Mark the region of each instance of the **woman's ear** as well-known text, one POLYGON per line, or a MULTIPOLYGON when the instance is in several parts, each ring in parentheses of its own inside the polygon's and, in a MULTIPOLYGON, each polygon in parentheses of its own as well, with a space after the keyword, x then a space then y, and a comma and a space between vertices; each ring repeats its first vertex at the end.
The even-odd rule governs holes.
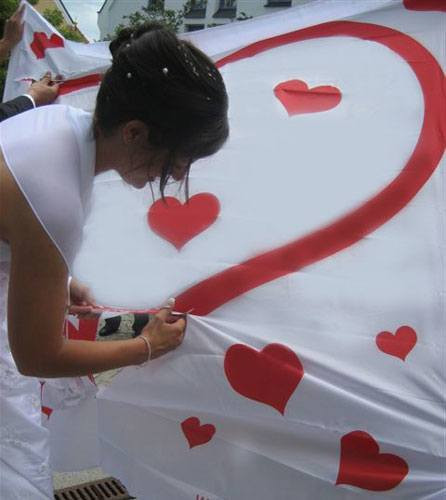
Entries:
POLYGON ((149 132, 148 128, 146 124, 139 120, 132 120, 122 125, 122 135, 123 141, 126 145, 137 144, 147 144, 149 132))

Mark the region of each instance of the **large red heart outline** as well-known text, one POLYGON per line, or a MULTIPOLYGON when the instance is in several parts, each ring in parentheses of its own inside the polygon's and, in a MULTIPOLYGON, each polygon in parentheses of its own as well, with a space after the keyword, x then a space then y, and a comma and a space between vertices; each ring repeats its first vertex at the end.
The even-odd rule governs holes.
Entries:
POLYGON ((403 0, 403 3, 406 9, 410 10, 419 11, 441 11, 446 12, 446 4, 445 0, 403 0))
POLYGON ((285 108, 290 117, 297 114, 327 111, 337 106, 341 100, 341 92, 335 87, 326 85, 310 88, 303 80, 289 80, 276 85, 273 92, 285 108))
POLYGON ((420 85, 424 98, 424 117, 419 137, 412 154, 399 174, 376 195, 351 212, 344 215, 333 222, 285 245, 249 259, 201 281, 177 296, 176 310, 183 311, 193 310, 195 315, 205 315, 245 292, 300 269, 332 255, 356 243, 388 221, 407 205, 429 179, 442 157, 446 140, 446 104, 444 98, 445 77, 439 64, 429 51, 411 37, 394 29, 374 24, 345 21, 337 21, 323 24, 292 32, 254 43, 227 56, 217 63, 220 68, 230 63, 253 57, 257 54, 284 45, 321 37, 350 36, 382 44, 404 59, 413 71, 420 85))
POLYGON ((341 439, 341 448, 339 470, 336 484, 346 484, 373 491, 386 491, 394 488, 405 478, 409 471, 409 467, 403 459, 395 455, 386 453, 380 453, 379 445, 371 435, 363 431, 354 431, 344 435, 341 439))
POLYGON ((260 352, 244 344, 234 344, 226 352, 224 363, 224 368, 227 379, 234 390, 245 397, 249 399, 269 405, 284 414, 286 405, 300 382, 304 374, 304 369, 297 355, 289 348, 280 344, 275 343, 266 345, 260 352))

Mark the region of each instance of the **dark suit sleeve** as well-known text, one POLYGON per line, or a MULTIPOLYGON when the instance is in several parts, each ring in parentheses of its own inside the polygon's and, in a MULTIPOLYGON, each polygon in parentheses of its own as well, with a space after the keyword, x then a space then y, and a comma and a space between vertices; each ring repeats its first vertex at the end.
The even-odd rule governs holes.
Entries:
POLYGON ((29 98, 25 96, 20 96, 12 100, 0 104, 0 122, 15 115, 33 108, 33 104, 29 98))

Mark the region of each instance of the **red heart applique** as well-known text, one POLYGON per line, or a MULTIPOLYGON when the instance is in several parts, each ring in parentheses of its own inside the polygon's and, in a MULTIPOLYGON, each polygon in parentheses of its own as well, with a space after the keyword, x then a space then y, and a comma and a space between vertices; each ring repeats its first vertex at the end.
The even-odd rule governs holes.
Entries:
POLYGON ((46 406, 41 405, 41 412, 45 414, 47 417, 49 419, 53 411, 54 410, 46 406))
POLYGON ((379 446, 372 436, 363 431, 354 431, 344 435, 341 439, 341 448, 339 470, 336 484, 347 484, 373 491, 385 491, 395 488, 405 477, 409 473, 409 468, 406 462, 401 458, 393 454, 379 453, 379 446))
POLYGON ((64 47, 64 40, 60 36, 56 34, 52 34, 50 38, 48 38, 47 34, 43 32, 35 32, 34 35, 33 40, 30 46, 32 50, 38 59, 45 58, 45 50, 51 48, 60 48, 64 47))
POLYGON ((174 197, 165 197, 165 202, 161 199, 152 204, 148 213, 148 223, 152 230, 161 237, 171 243, 179 250, 189 241, 196 236, 207 229, 217 219, 220 209, 220 205, 218 199, 213 195, 209 193, 201 193, 193 196, 185 203, 183 204, 174 197))
POLYGON ((274 89, 274 93, 286 109, 289 116, 298 114, 319 112, 329 110, 337 106, 341 100, 341 92, 336 87, 330 86, 320 86, 309 89, 307 84, 303 81, 299 80, 291 80, 278 84, 274 89))
POLYGON ((404 361, 407 356, 417 343, 417 336, 415 330, 408 326, 402 326, 393 334, 387 331, 383 331, 376 336, 376 344, 381 351, 385 353, 399 358, 404 361))
POLYGON ((99 318, 81 319, 73 318, 72 321, 67 319, 65 322, 65 327, 66 337, 70 339, 95 341, 99 322, 99 318), (72 323, 77 323, 77 327, 72 323))
POLYGON ((281 344, 273 343, 263 348, 260 352, 248 346, 241 344, 234 344, 226 352, 224 363, 225 374, 232 388, 237 392, 245 397, 271 406, 283 414, 288 401, 300 382, 304 374, 304 369, 297 355, 289 348, 281 344))
MULTIPOLYGON (((47 406, 43 405, 41 405, 41 412, 45 414, 47 417, 47 419, 49 419, 53 411, 53 409, 47 406)), ((40 381, 40 389, 41 387, 40 394, 40 398, 42 401, 42 396, 44 387, 45 385, 45 381, 40 381)))
POLYGON ((200 420, 196 417, 189 417, 181 423, 182 430, 189 444, 189 447, 192 448, 196 446, 203 445, 211 440, 216 431, 215 426, 211 424, 200 425, 200 420))
POLYGON ((347 21, 335 21, 288 33, 254 43, 223 58, 217 64, 219 68, 231 63, 253 58, 256 54, 288 44, 312 39, 343 36, 354 37, 383 45, 405 61, 415 75, 422 90, 424 101, 424 114, 421 131, 411 156, 403 168, 389 184, 384 186, 373 198, 366 200, 352 212, 344 214, 334 221, 280 247, 251 258, 212 276, 194 285, 177 296, 176 307, 178 311, 194 310, 194 315, 206 315, 231 300, 252 289, 313 264, 353 245, 393 218, 412 200, 434 172, 442 157, 445 146, 446 132, 446 106, 444 96, 444 73, 435 58, 417 41, 402 32, 381 25, 347 21))
POLYGON ((403 3, 406 9, 410 10, 421 11, 441 11, 446 12, 446 0, 403 0, 403 3))

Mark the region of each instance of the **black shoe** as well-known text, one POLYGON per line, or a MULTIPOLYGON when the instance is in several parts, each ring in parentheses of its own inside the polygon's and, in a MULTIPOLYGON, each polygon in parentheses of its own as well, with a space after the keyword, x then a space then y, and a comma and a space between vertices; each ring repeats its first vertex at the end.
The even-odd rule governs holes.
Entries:
POLYGON ((117 317, 113 317, 105 319, 105 324, 99 331, 99 336, 105 337, 117 332, 120 326, 121 320, 121 316, 115 316, 117 317))

